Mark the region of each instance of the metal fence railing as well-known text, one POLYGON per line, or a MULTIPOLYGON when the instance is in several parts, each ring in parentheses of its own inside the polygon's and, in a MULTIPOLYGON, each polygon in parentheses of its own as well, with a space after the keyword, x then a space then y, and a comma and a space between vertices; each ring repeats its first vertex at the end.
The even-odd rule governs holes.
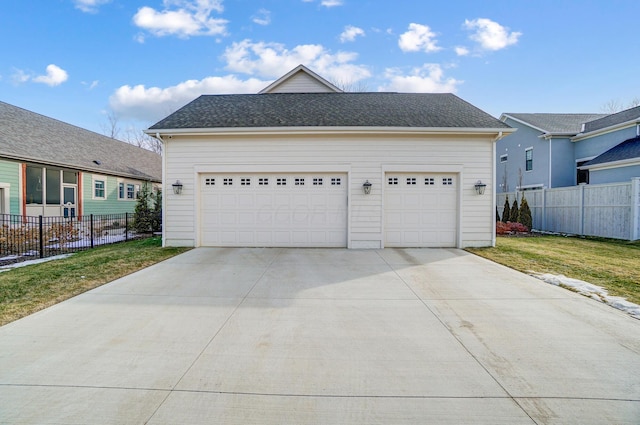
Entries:
POLYGON ((134 215, 130 213, 121 214, 91 215, 72 217, 55 217, 10 215, 4 214, 0 215, 0 261, 15 258, 29 257, 34 258, 42 258, 89 249, 99 245, 109 244, 129 240, 139 236, 133 230, 134 215))

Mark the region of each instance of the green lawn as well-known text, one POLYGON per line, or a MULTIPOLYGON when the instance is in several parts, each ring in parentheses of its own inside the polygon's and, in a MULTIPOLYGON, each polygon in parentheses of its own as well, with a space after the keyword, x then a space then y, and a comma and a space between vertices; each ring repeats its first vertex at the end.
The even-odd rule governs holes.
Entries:
POLYGON ((558 274, 588 282, 606 288, 610 295, 625 297, 630 302, 640 304, 640 242, 632 242, 607 239, 549 236, 538 236, 534 237, 497 237, 496 248, 482 248, 468 249, 468 251, 519 271, 558 274))
POLYGON ((188 248, 161 248, 161 237, 152 238, 108 245, 77 253, 67 258, 13 269, 0 273, 0 325, 10 322, 136 271, 186 251, 188 248))

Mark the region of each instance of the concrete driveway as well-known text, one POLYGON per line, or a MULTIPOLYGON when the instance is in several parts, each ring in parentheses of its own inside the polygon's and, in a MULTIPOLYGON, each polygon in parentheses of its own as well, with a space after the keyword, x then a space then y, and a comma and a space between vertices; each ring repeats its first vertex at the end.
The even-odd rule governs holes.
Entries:
POLYGON ((640 424, 640 322, 612 308, 458 250, 417 249, 355 250, 323 249, 207 249, 201 247, 0 328, 0 423, 5 424, 376 424, 640 424))

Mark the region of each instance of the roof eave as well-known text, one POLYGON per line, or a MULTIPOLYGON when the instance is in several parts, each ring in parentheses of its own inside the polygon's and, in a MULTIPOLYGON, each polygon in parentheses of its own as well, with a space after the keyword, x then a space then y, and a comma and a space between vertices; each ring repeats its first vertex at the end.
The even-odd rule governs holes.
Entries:
POLYGON ((630 166, 640 165, 640 157, 635 157, 627 159, 624 160, 610 161, 591 165, 581 166, 580 169, 587 170, 601 170, 615 168, 630 166))
POLYGON ((607 133, 621 129, 630 127, 636 125, 640 125, 640 116, 639 116, 631 120, 626 121, 622 123, 616 124, 596 130, 584 133, 579 133, 574 136, 571 141, 578 141, 601 134, 607 133))
POLYGON ((262 134, 277 135, 286 134, 290 135, 329 134, 435 134, 496 135, 500 137, 516 132, 516 128, 486 128, 464 127, 377 127, 333 126, 312 127, 301 126, 297 127, 237 127, 173 129, 148 129, 143 132, 154 137, 168 137, 180 135, 202 136, 215 135, 240 135, 245 134, 258 135, 262 134))
POLYGON ((521 119, 513 117, 513 116, 506 113, 502 113, 499 120, 504 122, 507 118, 520 123, 529 127, 535 130, 540 131, 546 134, 548 131, 545 129, 536 126, 521 119))
POLYGON ((116 177, 124 177, 139 180, 148 180, 156 182, 160 182, 163 180, 159 177, 156 177, 145 175, 144 176, 112 170, 102 169, 94 167, 86 167, 75 164, 46 160, 39 158, 4 153, 0 152, 0 158, 4 158, 19 161, 50 166, 63 168, 85 172, 94 173, 104 175, 108 175, 116 177))

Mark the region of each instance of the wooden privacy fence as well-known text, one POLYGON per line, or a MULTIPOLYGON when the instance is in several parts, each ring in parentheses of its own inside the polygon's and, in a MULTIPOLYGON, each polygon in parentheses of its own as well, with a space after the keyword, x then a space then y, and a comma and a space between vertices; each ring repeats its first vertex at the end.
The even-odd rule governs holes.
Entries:
POLYGON ((505 198, 508 194, 511 205, 516 197, 519 205, 524 195, 532 212, 533 229, 543 231, 631 240, 640 240, 640 178, 633 178, 630 182, 594 185, 582 185, 570 187, 513 192, 509 193, 498 193, 496 198, 498 213, 502 216, 505 198))

